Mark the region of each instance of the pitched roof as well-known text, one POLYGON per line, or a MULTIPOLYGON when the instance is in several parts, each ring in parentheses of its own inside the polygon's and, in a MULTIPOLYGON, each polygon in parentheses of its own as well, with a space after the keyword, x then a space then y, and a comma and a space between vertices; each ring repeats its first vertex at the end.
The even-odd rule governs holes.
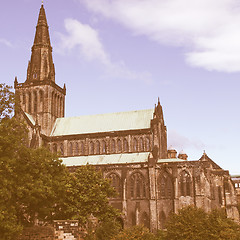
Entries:
POLYGON ((146 110, 142 110, 125 112, 112 113, 93 115, 81 116, 77 117, 61 118, 56 119, 56 121, 52 131, 51 136, 61 136, 83 134, 105 132, 122 131, 127 130, 146 129, 150 128, 151 119, 153 118, 154 109, 150 109, 146 110))
POLYGON ((67 167, 72 166, 80 166, 89 164, 92 165, 97 165, 116 164, 122 164, 141 163, 146 162, 148 161, 148 157, 150 152, 143 152, 139 153, 128 153, 120 154, 100 155, 80 156, 61 158, 63 162, 67 167))

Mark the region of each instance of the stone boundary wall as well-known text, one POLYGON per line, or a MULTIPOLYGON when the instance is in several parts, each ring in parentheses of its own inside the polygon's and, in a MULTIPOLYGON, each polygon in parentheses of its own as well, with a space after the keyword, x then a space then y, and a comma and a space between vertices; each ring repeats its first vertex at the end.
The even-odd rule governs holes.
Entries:
POLYGON ((59 220, 54 222, 52 225, 48 226, 40 226, 28 227, 24 229, 22 233, 17 239, 18 240, 83 240, 80 237, 81 234, 78 222, 77 220, 59 220))

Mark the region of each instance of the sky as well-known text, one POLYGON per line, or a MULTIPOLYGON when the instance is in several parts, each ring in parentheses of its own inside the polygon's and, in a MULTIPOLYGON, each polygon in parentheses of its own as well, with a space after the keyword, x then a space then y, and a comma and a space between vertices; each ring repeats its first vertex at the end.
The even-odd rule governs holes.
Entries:
MULTIPOLYGON (((168 146, 172 146, 179 152, 183 149, 188 155, 190 160, 198 160, 205 150, 209 157, 224 169, 229 170, 231 174, 240 174, 240 110, 239 106, 240 100, 240 2, 236 0, 90 0, 43 0, 48 22, 56 72, 56 83, 62 87, 65 82, 67 88, 65 117, 84 115, 147 109, 153 108, 159 96, 163 111, 168 133, 168 146)), ((26 80, 27 66, 31 53, 41 0, 10 0, 1 2, 0 15, 0 82, 13 85, 15 75, 21 83, 26 80)))

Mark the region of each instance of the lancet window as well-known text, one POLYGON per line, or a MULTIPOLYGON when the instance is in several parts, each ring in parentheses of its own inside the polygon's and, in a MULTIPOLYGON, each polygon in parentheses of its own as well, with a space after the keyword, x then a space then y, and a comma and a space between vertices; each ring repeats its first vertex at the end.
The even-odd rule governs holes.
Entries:
POLYGON ((103 139, 102 144, 102 153, 105 154, 106 154, 107 150, 106 147, 106 143, 103 139))
POLYGON ((85 155, 85 147, 83 141, 81 144, 81 155, 85 155))
POLYGON ((116 152, 116 146, 115 141, 113 138, 111 141, 111 152, 114 153, 116 152))
POLYGON ((60 151, 62 156, 64 156, 64 147, 62 142, 60 145, 60 151))
POLYGON ((70 141, 69 146, 69 156, 72 156, 73 154, 73 145, 70 141))
POLYGON ((123 143, 124 147, 124 152, 128 152, 129 150, 128 142, 127 139, 124 139, 124 145, 123 143))
POLYGON ((96 154, 100 154, 100 142, 98 141, 96 141, 96 154))
POLYGON ((92 142, 90 142, 89 147, 89 154, 94 154, 94 143, 92 142))
POLYGON ((146 137, 145 143, 146 142, 145 146, 145 150, 148 151, 150 151, 150 141, 149 137, 146 137))
POLYGON ((182 172, 180 176, 180 195, 183 196, 190 196, 191 194, 191 179, 190 174, 186 171, 185 170, 183 171, 182 172))
POLYGON ((75 155, 79 155, 79 146, 77 141, 75 144, 75 155))
POLYGON ((120 139, 118 139, 117 144, 118 148, 118 152, 122 152, 122 143, 120 139))
POLYGON ((144 145, 142 136, 139 140, 139 151, 144 151, 144 145))
POLYGON ((133 141, 133 152, 137 152, 137 147, 138 143, 136 138, 134 138, 133 141))

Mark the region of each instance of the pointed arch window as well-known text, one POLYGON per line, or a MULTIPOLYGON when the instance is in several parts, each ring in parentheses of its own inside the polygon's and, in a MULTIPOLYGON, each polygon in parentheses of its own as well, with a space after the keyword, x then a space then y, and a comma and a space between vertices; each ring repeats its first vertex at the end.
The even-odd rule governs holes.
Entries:
POLYGON ((38 103, 37 98, 37 94, 35 91, 33 95, 34 103, 34 113, 37 113, 37 105, 38 103))
POLYGON ((146 141, 145 145, 145 149, 146 151, 150 151, 150 141, 149 137, 146 137, 145 143, 146 141))
POLYGON ((133 141, 133 152, 137 152, 137 148, 138 142, 136 138, 134 138, 133 141))
POLYGON ((69 156, 72 156, 73 154, 73 145, 70 141, 69 146, 69 156))
POLYGON ((89 154, 94 154, 94 143, 92 142, 90 142, 89 149, 89 154))
POLYGON ((100 154, 100 142, 98 141, 96 141, 96 154, 100 154))
POLYGON ((107 148, 106 143, 103 139, 102 144, 102 153, 105 154, 106 154, 107 151, 106 146, 107 148))
POLYGON ((136 199, 146 198, 146 189, 145 180, 141 173, 137 173, 139 172, 132 174, 130 178, 130 194, 131 198, 136 199))
POLYGON ((144 138, 140 137, 139 142, 139 150, 140 152, 144 151, 144 146, 143 139, 144 138))
POLYGON ((54 115, 55 114, 55 110, 54 105, 55 107, 54 96, 54 92, 52 92, 52 97, 51 106, 52 114, 54 115))
POLYGON ((119 139, 118 138, 117 144, 118 148, 118 152, 122 152, 122 141, 119 139))
POLYGON ((158 184, 158 197, 161 198, 173 198, 174 194, 173 183, 171 177, 167 172, 163 172, 159 177, 158 184))
POLYGON ((191 194, 191 178, 189 173, 185 170, 183 171, 182 172, 180 176, 180 195, 183 196, 190 196, 191 194))
POLYGON ((123 143, 124 147, 124 152, 128 152, 129 151, 129 147, 127 139, 124 139, 124 145, 123 143))
POLYGON ((114 198, 121 198, 122 196, 122 186, 120 177, 116 173, 112 173, 106 178, 109 178, 111 181, 112 188, 113 186, 116 191, 117 193, 117 196, 114 198))
POLYGON ((26 104, 26 96, 24 92, 22 97, 23 99, 23 104, 26 104))
POLYGON ((28 110, 31 115, 32 108, 31 110, 32 103, 32 99, 30 91, 28 94, 28 110))
POLYGON ((81 155, 85 155, 85 147, 83 141, 81 144, 81 155))
POLYGON ((62 156, 64 156, 64 147, 62 142, 60 145, 60 151, 62 156))
POLYGON ((222 205, 222 191, 221 186, 218 186, 218 200, 220 205, 222 205))
POLYGON ((79 146, 77 141, 75 144, 75 155, 79 155, 79 146))
POLYGON ((111 149, 112 153, 115 153, 116 151, 116 146, 115 141, 113 138, 111 141, 111 149))

